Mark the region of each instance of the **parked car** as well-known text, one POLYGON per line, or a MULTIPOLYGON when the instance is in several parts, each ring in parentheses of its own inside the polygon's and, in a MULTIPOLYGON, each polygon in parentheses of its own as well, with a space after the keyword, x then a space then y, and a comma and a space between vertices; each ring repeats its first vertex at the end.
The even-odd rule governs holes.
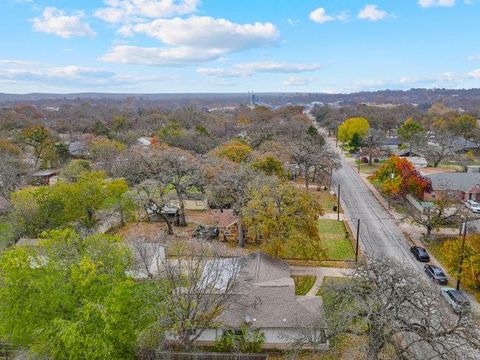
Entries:
POLYGON ((477 202, 473 200, 467 200, 465 203, 465 204, 472 212, 476 213, 480 213, 480 203, 477 202))
POLYGON ((429 262, 430 260, 430 258, 428 252, 424 248, 417 246, 412 246, 410 249, 411 252, 415 257, 418 261, 425 262, 429 262))
POLYGON ((452 306, 453 310, 458 313, 470 310, 470 304, 468 300, 462 292, 453 288, 445 287, 441 288, 441 293, 448 303, 452 306))
POLYGON ((428 264, 424 266, 424 270, 428 277, 433 281, 441 285, 446 285, 448 281, 446 276, 442 269, 439 267, 435 265, 428 264))

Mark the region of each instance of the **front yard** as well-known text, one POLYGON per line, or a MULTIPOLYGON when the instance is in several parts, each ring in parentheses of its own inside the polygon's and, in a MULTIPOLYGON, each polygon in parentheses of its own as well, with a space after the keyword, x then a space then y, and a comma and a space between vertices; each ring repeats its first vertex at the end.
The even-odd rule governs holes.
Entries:
POLYGON ((294 276, 296 275, 292 276, 295 284, 295 294, 301 296, 306 295, 314 285, 316 278, 315 276, 307 275, 299 276, 294 276))
POLYGON ((318 227, 323 246, 327 249, 327 258, 330 260, 355 260, 355 254, 352 245, 352 241, 343 221, 339 221, 327 219, 318 219, 318 227))

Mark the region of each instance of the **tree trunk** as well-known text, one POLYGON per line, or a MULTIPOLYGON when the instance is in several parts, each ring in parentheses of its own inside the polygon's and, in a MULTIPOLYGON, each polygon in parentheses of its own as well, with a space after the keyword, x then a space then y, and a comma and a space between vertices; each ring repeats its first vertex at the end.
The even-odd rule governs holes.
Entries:
POLYGON ((427 226, 426 239, 430 239, 431 234, 432 230, 432 227, 431 226, 427 226))
POLYGON ((371 167, 372 163, 372 155, 370 152, 369 157, 369 164, 371 167))
POLYGON ((305 181, 306 189, 309 190, 309 167, 306 166, 305 169, 305 181))
POLYGON ((243 248, 245 245, 245 238, 243 228, 243 224, 241 218, 240 218, 238 222, 238 245, 243 248))
POLYGON ((179 226, 183 226, 181 227, 187 226, 185 215, 185 208, 183 196, 179 194, 177 194, 179 199, 180 206, 179 219, 179 226))
POLYGON ((168 231, 168 235, 174 235, 173 227, 167 215, 163 214, 160 209, 160 212, 159 210, 158 214, 166 224, 167 226, 168 231))

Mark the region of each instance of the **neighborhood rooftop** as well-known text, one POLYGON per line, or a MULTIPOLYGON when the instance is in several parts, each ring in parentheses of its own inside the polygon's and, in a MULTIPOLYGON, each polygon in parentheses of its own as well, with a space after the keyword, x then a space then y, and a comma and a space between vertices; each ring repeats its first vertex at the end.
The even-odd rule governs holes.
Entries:
POLYGON ((480 185, 480 173, 438 173, 426 176, 432 181, 432 185, 433 189, 438 190, 459 190, 467 192, 477 185, 480 185))

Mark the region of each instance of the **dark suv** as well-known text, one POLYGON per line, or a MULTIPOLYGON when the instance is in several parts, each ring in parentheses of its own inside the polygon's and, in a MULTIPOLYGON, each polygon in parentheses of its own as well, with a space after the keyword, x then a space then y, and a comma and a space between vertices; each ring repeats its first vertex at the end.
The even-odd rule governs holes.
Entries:
POLYGON ((442 269, 439 267, 435 265, 428 264, 424 266, 424 270, 428 277, 433 281, 441 285, 446 285, 448 281, 446 276, 442 269))
POLYGON ((422 262, 429 262, 430 260, 430 258, 427 252, 424 248, 416 246, 412 246, 410 249, 411 253, 415 256, 416 259, 422 262))

